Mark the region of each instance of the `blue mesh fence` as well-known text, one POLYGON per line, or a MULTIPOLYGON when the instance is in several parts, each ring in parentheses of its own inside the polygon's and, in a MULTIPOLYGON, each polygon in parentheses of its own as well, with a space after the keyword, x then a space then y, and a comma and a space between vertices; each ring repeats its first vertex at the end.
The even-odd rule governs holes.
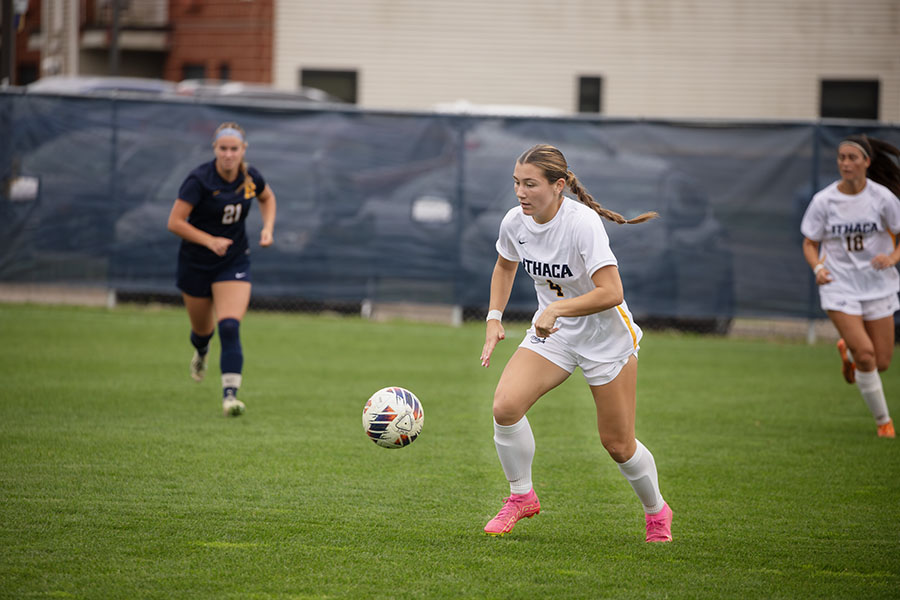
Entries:
MULTIPOLYGON (((249 133, 248 161, 260 170, 278 197, 278 218, 273 248, 252 247, 255 306, 281 309, 358 311, 365 301, 458 305, 467 317, 482 318, 487 306, 499 221, 515 203, 511 175, 516 156, 535 143, 546 142, 562 148, 574 172, 600 203, 627 216, 656 209, 662 218, 640 225, 606 224, 632 311, 645 322, 674 323, 704 331, 722 331, 735 316, 822 318, 810 273, 801 255, 799 222, 813 192, 837 178, 834 155, 837 142, 849 132, 864 132, 900 145, 900 127, 871 123, 678 122, 590 118, 506 117, 381 112, 327 107, 316 109, 200 103, 181 99, 138 99, 48 96, 0 92, 0 166, 5 184, 0 199, 0 283, 44 283, 99 286, 127 298, 178 298, 174 276, 178 239, 166 230, 166 219, 181 182, 193 167, 212 158, 211 133, 221 121, 238 121, 249 133), (30 177, 40 182, 36 198, 17 192, 30 177)), ((535 305, 531 282, 520 272, 507 311, 529 316, 535 305)), ((247 220, 252 241, 261 225, 256 208, 247 220)))

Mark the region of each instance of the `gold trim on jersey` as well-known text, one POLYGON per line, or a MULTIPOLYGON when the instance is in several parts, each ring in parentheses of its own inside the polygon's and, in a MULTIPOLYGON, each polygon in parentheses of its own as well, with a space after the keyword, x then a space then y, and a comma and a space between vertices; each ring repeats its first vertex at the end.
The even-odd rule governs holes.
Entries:
POLYGON ((616 308, 623 319, 631 335, 634 348, 637 348, 637 342, 636 335, 629 318, 628 318, 627 314, 620 304, 616 308))
POLYGON ((256 194, 256 187, 255 182, 251 179, 248 173, 245 177, 245 181, 243 185, 244 191, 244 199, 252 199, 256 194))

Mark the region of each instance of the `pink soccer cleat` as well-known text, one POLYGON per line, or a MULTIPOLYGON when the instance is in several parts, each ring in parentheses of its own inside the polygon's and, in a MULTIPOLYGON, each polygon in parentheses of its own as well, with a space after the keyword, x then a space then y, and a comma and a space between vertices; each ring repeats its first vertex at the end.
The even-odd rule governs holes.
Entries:
POLYGON ((671 527, 674 514, 666 502, 663 508, 658 514, 645 514, 646 522, 646 542, 668 542, 672 541, 671 527))
POLYGON ((533 489, 525 494, 512 494, 504 500, 504 505, 497 515, 485 526, 484 531, 490 536, 501 536, 510 532, 518 521, 523 518, 530 518, 540 512, 540 503, 533 489))

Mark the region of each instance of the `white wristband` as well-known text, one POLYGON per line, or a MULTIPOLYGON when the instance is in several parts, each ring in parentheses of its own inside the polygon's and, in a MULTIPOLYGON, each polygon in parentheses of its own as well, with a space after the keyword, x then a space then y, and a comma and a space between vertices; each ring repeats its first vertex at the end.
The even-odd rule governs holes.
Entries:
POLYGON ((822 270, 826 267, 824 265, 823 263, 819 263, 814 267, 813 271, 816 275, 822 270))
POLYGON ((502 311, 494 309, 489 311, 486 318, 486 321, 493 320, 501 321, 502 315, 502 311))

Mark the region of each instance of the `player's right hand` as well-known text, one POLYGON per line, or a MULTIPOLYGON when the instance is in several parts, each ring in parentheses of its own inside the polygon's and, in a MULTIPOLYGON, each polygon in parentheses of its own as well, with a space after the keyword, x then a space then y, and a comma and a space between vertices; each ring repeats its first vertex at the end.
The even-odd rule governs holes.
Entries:
POLYGON ((819 269, 819 272, 815 274, 815 278, 816 284, 820 286, 829 283, 833 281, 830 272, 827 268, 819 269))
POLYGON ((481 355, 481 363, 483 367, 488 367, 490 363, 490 358, 496 346, 501 340, 505 339, 505 331, 500 320, 492 319, 487 321, 486 330, 486 340, 481 355))
POLYGON ((228 249, 232 244, 234 240, 222 237, 212 237, 208 245, 208 248, 217 255, 221 257, 225 255, 228 249))

